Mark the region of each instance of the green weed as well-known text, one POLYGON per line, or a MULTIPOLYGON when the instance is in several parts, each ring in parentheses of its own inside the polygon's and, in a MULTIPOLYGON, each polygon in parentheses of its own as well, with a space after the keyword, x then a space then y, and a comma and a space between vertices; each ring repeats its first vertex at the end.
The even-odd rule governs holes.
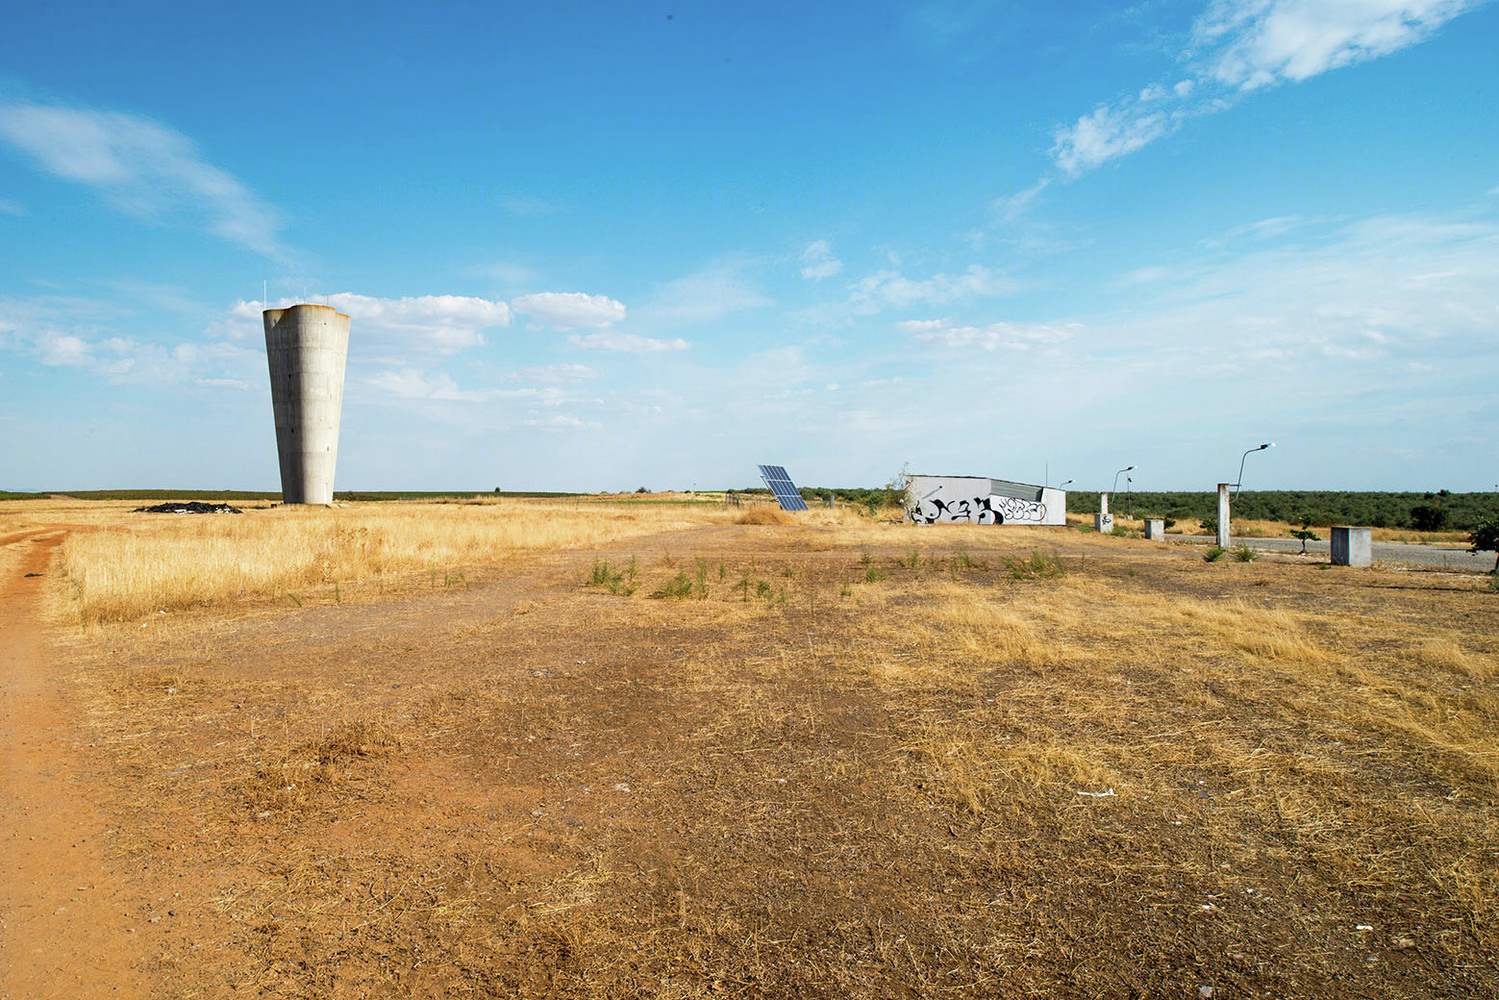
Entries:
POLYGON ((1005 566, 1010 570, 1013 579, 1020 580, 1046 579, 1063 577, 1067 572, 1058 553, 1044 553, 1033 551, 1029 559, 1004 559, 1005 566))
POLYGON ((693 589, 693 582, 684 571, 679 570, 675 578, 669 581, 660 589, 648 595, 653 599, 684 599, 692 595, 693 589))

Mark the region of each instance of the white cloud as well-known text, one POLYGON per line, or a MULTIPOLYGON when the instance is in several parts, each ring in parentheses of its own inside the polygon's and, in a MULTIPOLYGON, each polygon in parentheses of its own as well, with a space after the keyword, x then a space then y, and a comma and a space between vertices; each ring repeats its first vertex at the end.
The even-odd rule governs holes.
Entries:
POLYGON ((1076 176, 1109 160, 1133 152, 1166 133, 1172 127, 1172 121, 1165 113, 1143 110, 1138 101, 1119 107, 1100 106, 1071 125, 1054 130, 1051 154, 1058 167, 1068 175, 1076 176))
POLYGON ((604 328, 625 318, 626 308, 622 303, 604 296, 575 293, 546 292, 521 296, 511 300, 510 305, 515 312, 531 316, 547 326, 563 331, 581 328, 604 328))
POLYGON ((442 371, 430 377, 419 369, 407 367, 382 372, 369 379, 369 385, 377 391, 403 399, 445 400, 475 402, 483 399, 483 393, 461 390, 451 376, 442 371))
POLYGON ((599 429, 603 427, 602 423, 595 421, 586 421, 574 416, 558 414, 545 417, 535 417, 524 419, 523 425, 548 430, 599 429))
POLYGON ((479 269, 479 272, 495 279, 504 287, 517 290, 527 287, 533 287, 540 282, 540 273, 532 266, 517 262, 499 262, 479 269))
POLYGON ((1054 180, 1049 177, 1043 177, 1030 187, 1007 197, 997 199, 993 206, 1005 221, 1015 222, 1051 184, 1054 180))
MULTIPOLYGON (((1496 357, 1492 332, 1499 319, 1499 288, 1491 279, 1499 267, 1499 224, 1486 220, 1409 215, 1376 217, 1328 231, 1307 230, 1297 243, 1251 244, 1246 252, 1205 255, 1194 248, 1187 263, 1163 268, 1171 277, 1140 288, 1148 300, 1130 306, 1131 313, 1149 315, 1146 325, 1109 332, 1122 343, 1168 345, 1173 352, 1195 344, 1198 364, 1211 356, 1228 364, 1251 366, 1255 358, 1272 357, 1303 364, 1320 358, 1377 359, 1382 363, 1437 362, 1448 368, 1456 358, 1467 371, 1480 371, 1496 357)), ((1349 373, 1317 369, 1316 375, 1335 385, 1349 373)), ((1236 250, 1241 244, 1225 239, 1208 245, 1236 250)))
POLYGON ((546 383, 575 383, 595 378, 599 375, 596 370, 586 365, 574 363, 560 363, 551 365, 527 368, 518 371, 514 377, 518 380, 522 380, 546 383))
POLYGON ((1050 156, 1061 173, 1074 177, 1141 148, 1171 132, 1191 117, 1227 111, 1246 93, 1271 86, 1302 81, 1337 68, 1384 56, 1421 42, 1453 18, 1480 5, 1485 0, 1214 0, 1192 26, 1190 46, 1178 54, 1194 74, 1171 85, 1151 83, 1130 97, 1102 104, 1070 125, 1055 128, 1050 156))
POLYGON ((1280 83, 1302 81, 1332 69, 1384 56, 1425 40, 1444 23, 1479 4, 1477 0, 1243 0, 1215 0, 1192 28, 1195 47, 1209 51, 1204 61, 1213 79, 1229 87, 1246 91, 1280 83))
POLYGON ((127 337, 109 336, 93 339, 48 327, 28 335, 18 335, 16 345, 45 366, 78 368, 105 378, 111 383, 162 387, 189 383, 207 385, 244 382, 243 374, 264 370, 264 354, 221 342, 160 344, 127 337))
MULTIPOLYGON (((365 343, 448 354, 486 344, 482 331, 511 324, 511 309, 505 302, 474 297, 449 295, 394 298, 380 298, 351 293, 337 293, 314 298, 351 317, 351 336, 365 343)), ((233 310, 235 318, 260 322, 262 303, 238 301, 233 310)), ((306 300, 282 299, 272 305, 284 308, 306 300)))
POLYGON ((233 175, 205 161, 190 138, 141 116, 18 101, 0 102, 0 138, 25 152, 47 173, 97 190, 109 203, 126 214, 164 224, 186 218, 227 240, 270 257, 286 255, 277 240, 279 213, 256 197, 233 175))
POLYGON ((37 357, 44 364, 52 366, 76 366, 89 364, 94 360, 91 345, 77 336, 59 334, 49 331, 37 337, 35 343, 37 357))
POLYGON ((975 347, 988 351, 1003 348, 1011 350, 1029 350, 1039 345, 1060 343, 1083 332, 1081 324, 1025 324, 1001 322, 982 327, 955 324, 945 320, 909 321, 897 324, 899 328, 914 334, 919 341, 949 348, 962 348, 975 347))
POLYGON ((835 275, 843 270, 843 262, 834 255, 829 240, 818 240, 811 243, 803 250, 801 276, 810 280, 820 280, 835 275))
POLYGON ((679 338, 668 340, 656 339, 614 331, 603 331, 586 335, 571 335, 568 339, 569 344, 583 349, 625 352, 630 353, 655 353, 689 349, 691 345, 686 341, 679 338))
POLYGON ((23 216, 27 214, 24 207, 12 201, 6 199, 0 198, 0 214, 4 214, 18 216, 23 216))
POLYGON ((959 275, 937 274, 922 280, 909 279, 896 270, 885 270, 866 276, 855 286, 851 298, 852 303, 869 311, 887 307, 901 308, 918 303, 936 305, 979 297, 990 297, 1012 293, 1017 286, 1013 280, 993 274, 983 266, 975 264, 959 275))
POLYGON ((754 281, 746 275, 752 261, 732 256, 703 269, 659 286, 651 297, 636 313, 637 319, 650 327, 666 327, 710 322, 731 313, 771 305, 771 300, 764 296, 754 281))

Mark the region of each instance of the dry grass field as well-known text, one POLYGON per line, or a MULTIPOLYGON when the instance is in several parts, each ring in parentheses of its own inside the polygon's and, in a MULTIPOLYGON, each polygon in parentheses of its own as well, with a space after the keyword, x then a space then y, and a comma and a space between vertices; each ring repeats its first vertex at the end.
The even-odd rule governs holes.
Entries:
POLYGON ((1200 548, 1052 529, 902 526, 824 510, 794 518, 725 508, 495 501, 178 517, 57 503, 0 512, 0 530, 74 523, 46 578, 54 646, 83 788, 104 818, 103 852, 119 872, 134 964, 160 997, 1453 997, 1499 997, 1499 597, 1482 577, 1333 567, 1306 557, 1205 563, 1200 548))

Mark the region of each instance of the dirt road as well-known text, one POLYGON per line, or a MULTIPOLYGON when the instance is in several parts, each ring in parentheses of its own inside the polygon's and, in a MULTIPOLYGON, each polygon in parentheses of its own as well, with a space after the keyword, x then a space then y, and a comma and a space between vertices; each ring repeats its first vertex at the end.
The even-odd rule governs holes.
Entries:
POLYGON ((128 887, 110 865, 105 840, 112 832, 91 803, 85 747, 73 738, 78 729, 60 665, 49 661, 38 602, 53 551, 65 535, 63 530, 37 530, 0 537, 0 776, 0 998, 7 1000, 95 997, 145 997, 136 966, 137 950, 128 887))

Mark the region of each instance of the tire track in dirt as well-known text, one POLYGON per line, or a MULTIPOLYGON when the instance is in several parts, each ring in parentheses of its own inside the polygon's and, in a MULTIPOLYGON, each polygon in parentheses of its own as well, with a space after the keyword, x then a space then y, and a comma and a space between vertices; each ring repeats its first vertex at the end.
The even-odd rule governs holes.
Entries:
POLYGON ((108 866, 103 842, 107 827, 87 790, 88 770, 70 736, 70 708, 60 672, 50 656, 40 613, 41 584, 66 530, 43 528, 0 537, 0 777, 0 1000, 34 1000, 102 996, 119 998, 144 997, 148 994, 138 967, 124 880, 108 866))

